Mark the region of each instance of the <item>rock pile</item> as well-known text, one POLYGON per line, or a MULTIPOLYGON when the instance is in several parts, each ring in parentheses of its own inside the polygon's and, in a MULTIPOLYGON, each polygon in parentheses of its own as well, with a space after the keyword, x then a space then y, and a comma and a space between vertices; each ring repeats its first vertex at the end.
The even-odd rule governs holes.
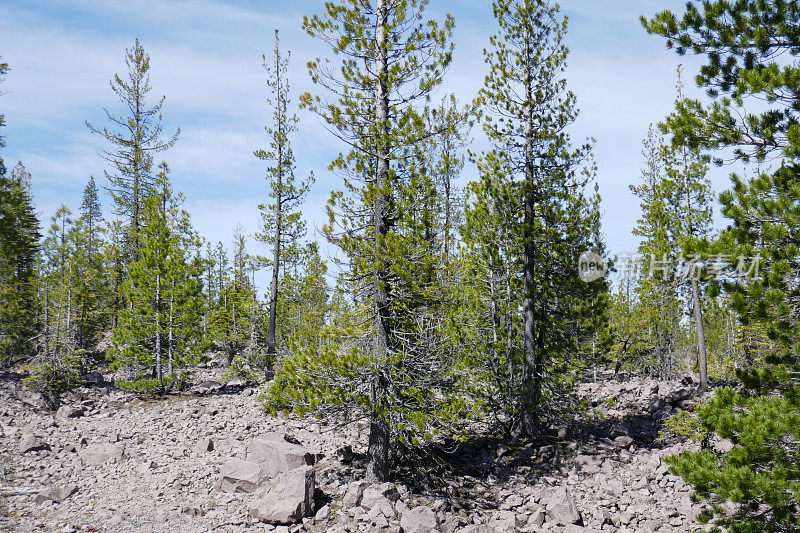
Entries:
MULTIPOLYGON (((661 458, 686 448, 688 444, 658 437, 661 419, 691 405, 692 385, 678 382, 659 383, 642 380, 625 383, 613 382, 586 384, 581 391, 596 415, 595 423, 575 422, 547 441, 531 443, 483 439, 462 446, 442 459, 438 483, 426 488, 408 470, 400 482, 369 485, 362 480, 367 429, 356 423, 332 428, 317 420, 266 416, 248 385, 237 391, 207 383, 201 396, 177 397, 158 402, 143 402, 105 385, 96 385, 77 390, 54 415, 42 409, 36 397, 13 381, 0 382, 0 471, 7 496, 0 500, 0 528, 16 531, 102 531, 117 532, 180 531, 372 532, 439 533, 642 531, 683 532, 700 526, 694 520, 703 507, 691 502, 689 487, 669 473, 661 458)), ((209 371, 202 379, 218 382, 209 371)), ((420 479, 428 475, 425 469, 415 472, 420 479)), ((103 376, 95 376, 98 384, 107 383, 103 376)))

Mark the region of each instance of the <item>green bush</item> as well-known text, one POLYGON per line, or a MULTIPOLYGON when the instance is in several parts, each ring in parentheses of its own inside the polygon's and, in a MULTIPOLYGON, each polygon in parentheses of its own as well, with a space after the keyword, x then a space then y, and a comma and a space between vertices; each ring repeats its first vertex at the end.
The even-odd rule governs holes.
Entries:
POLYGON ((80 385, 81 381, 82 354, 79 350, 68 354, 40 356, 28 367, 29 375, 23 381, 29 388, 42 394, 51 407, 56 407, 60 394, 80 385))

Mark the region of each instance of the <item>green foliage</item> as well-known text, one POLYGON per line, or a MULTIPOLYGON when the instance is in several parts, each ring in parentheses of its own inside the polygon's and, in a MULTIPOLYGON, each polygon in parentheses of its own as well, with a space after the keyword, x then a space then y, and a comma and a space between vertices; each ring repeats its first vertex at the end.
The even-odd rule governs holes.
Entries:
POLYGON ((75 290, 76 310, 76 344, 78 348, 88 350, 95 346, 99 336, 109 322, 108 306, 111 296, 103 255, 104 239, 101 226, 103 219, 98 194, 98 189, 91 177, 84 191, 79 217, 76 222, 75 233, 75 268, 76 286, 75 290))
POLYGON ((136 260, 139 246, 138 232, 142 223, 143 201, 154 193, 157 177, 154 168, 154 154, 162 152, 172 147, 178 138, 180 128, 168 139, 162 139, 162 107, 165 99, 163 95, 155 104, 148 103, 148 95, 152 89, 150 82, 150 57, 136 38, 133 48, 125 50, 125 63, 127 71, 124 75, 115 74, 110 83, 111 88, 125 109, 125 115, 117 116, 105 109, 110 126, 100 128, 86 122, 90 130, 103 138, 109 146, 101 151, 102 156, 111 166, 111 171, 105 171, 113 201, 116 205, 116 214, 128 219, 123 245, 125 263, 136 260))
POLYGON ((674 436, 698 442, 705 442, 708 438, 708 431, 704 429, 697 414, 690 411, 683 410, 667 418, 664 422, 664 426, 660 433, 661 437, 670 436, 674 436))
POLYGON ((673 469, 692 484, 700 497, 726 499, 738 504, 731 515, 716 507, 719 523, 732 531, 793 531, 800 525, 800 456, 798 450, 800 414, 798 372, 800 368, 800 330, 796 319, 800 294, 795 275, 800 267, 796 238, 800 216, 797 176, 800 171, 799 105, 796 89, 800 68, 790 59, 800 54, 797 24, 800 8, 796 2, 741 0, 704 2, 700 9, 689 3, 682 18, 667 11, 643 22, 648 31, 662 36, 682 54, 688 51, 705 54, 708 59, 695 80, 713 98, 708 106, 695 100, 682 101, 666 123, 676 143, 712 149, 732 149, 734 160, 770 162, 770 169, 759 169, 750 180, 732 174, 733 189, 720 196, 723 214, 733 222, 716 242, 697 245, 705 253, 716 251, 762 257, 760 276, 751 275, 725 285, 732 305, 746 327, 759 323, 775 346, 760 366, 741 369, 737 374, 747 388, 746 395, 720 388, 713 399, 697 413, 705 428, 733 441, 734 449, 720 457, 708 450, 672 458, 673 469), (748 112, 748 104, 759 101, 758 112, 748 112))
POLYGON ((568 131, 577 116, 576 96, 566 88, 566 18, 559 15, 558 8, 543 1, 514 2, 499 0, 492 3, 499 29, 485 55, 490 70, 478 100, 484 111, 483 127, 494 149, 476 160, 481 180, 468 186, 469 201, 463 233, 469 258, 469 278, 476 282, 473 293, 477 331, 470 332, 478 368, 486 388, 482 391, 499 410, 506 410, 511 425, 529 434, 538 430, 539 422, 571 379, 569 373, 581 359, 587 360, 592 337, 605 321, 607 283, 602 279, 588 284, 580 280, 577 267, 581 252, 605 253, 600 236, 599 195, 590 188, 595 173, 589 144, 573 147, 568 131))
POLYGON ((788 531, 798 526, 798 497, 800 493, 800 455, 797 444, 800 439, 800 417, 797 398, 764 397, 749 397, 735 393, 731 388, 717 389, 715 397, 697 411, 703 432, 715 431, 722 438, 730 439, 734 444, 733 450, 721 456, 708 449, 697 452, 687 452, 668 458, 672 471, 681 476, 694 486, 698 496, 705 498, 713 496, 737 503, 737 510, 731 515, 723 515, 717 522, 735 532, 766 531, 788 531))
MULTIPOLYGON (((40 326, 37 320, 36 299, 37 272, 35 268, 39 253, 39 224, 34 208, 27 183, 22 179, 27 173, 7 174, 0 158, 0 303, 0 367, 5 367, 33 356, 40 326)), ((0 68, 0 74, 4 73, 4 69, 0 68)))
POLYGON ((162 164, 158 184, 161 192, 145 199, 143 218, 146 224, 141 228, 139 258, 129 266, 122 289, 126 299, 126 304, 112 333, 113 348, 109 350, 113 368, 126 368, 131 376, 130 381, 140 381, 145 374, 158 381, 161 393, 173 383, 168 378, 174 375, 176 367, 197 360, 203 348, 199 332, 200 310, 197 301, 201 296, 201 261, 199 255, 200 240, 191 226, 187 213, 179 208, 183 196, 173 196, 169 183, 167 164, 162 164))
POLYGON ((33 390, 42 394, 51 406, 55 406, 59 395, 78 386, 82 383, 82 352, 72 352, 50 356, 44 355, 37 356, 28 368, 30 375, 22 380, 26 386, 33 390))
POLYGON ((165 390, 170 390, 175 388, 180 389, 189 378, 190 372, 180 372, 168 376, 164 376, 160 379, 154 378, 145 374, 139 374, 131 377, 131 379, 116 380, 114 385, 121 389, 132 392, 145 399, 157 398, 161 396, 165 390))
POLYGON ((343 178, 343 190, 333 193, 329 202, 329 222, 324 229, 327 237, 346 257, 346 281, 338 287, 348 290, 347 299, 352 302, 346 312, 337 312, 334 323, 322 329, 319 342, 306 346, 289 346, 292 354, 278 363, 276 381, 265 396, 275 406, 299 409, 353 409, 370 418, 370 436, 368 478, 383 480, 388 475, 390 446, 409 431, 422 438, 431 437, 438 422, 459 410, 451 393, 453 357, 439 313, 442 295, 436 266, 441 254, 432 208, 438 195, 432 175, 421 162, 426 160, 421 141, 434 133, 420 106, 441 82, 451 60, 453 19, 448 15, 443 24, 422 19, 428 0, 378 1, 377 6, 356 0, 328 1, 323 14, 304 18, 304 30, 332 47, 338 66, 330 69, 321 59, 308 63, 312 81, 326 89, 320 96, 302 95, 302 105, 318 114, 334 133, 352 148, 330 164, 343 178))

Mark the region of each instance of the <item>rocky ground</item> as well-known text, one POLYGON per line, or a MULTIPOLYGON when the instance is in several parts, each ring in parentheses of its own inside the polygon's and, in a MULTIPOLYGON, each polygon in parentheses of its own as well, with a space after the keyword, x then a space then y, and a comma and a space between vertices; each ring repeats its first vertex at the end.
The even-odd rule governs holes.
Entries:
POLYGON ((691 445, 658 437, 662 418, 690 406, 693 390, 690 382, 611 381, 583 385, 581 392, 597 416, 592 423, 577 420, 544 441, 532 444, 485 437, 449 449, 437 448, 404 469, 396 482, 370 486, 360 480, 367 429, 356 423, 329 426, 319 420, 266 416, 256 398, 257 391, 243 383, 220 384, 213 370, 204 370, 197 379, 204 380, 188 394, 146 403, 95 379, 96 383, 73 392, 56 414, 45 410, 40 399, 25 389, 15 374, 0 376, 0 488, 0 527, 12 531, 186 531, 403 531, 407 533, 441 532, 542 531, 567 532, 591 531, 682 532, 701 527, 694 521, 702 506, 690 502, 690 489, 678 478, 670 474, 661 459, 691 445))

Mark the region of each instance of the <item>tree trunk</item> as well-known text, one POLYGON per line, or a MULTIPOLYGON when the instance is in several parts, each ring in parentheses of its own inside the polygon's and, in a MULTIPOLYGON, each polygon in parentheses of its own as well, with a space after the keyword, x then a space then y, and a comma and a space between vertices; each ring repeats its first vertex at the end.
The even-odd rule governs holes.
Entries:
POLYGON ((371 415, 368 451, 369 457, 365 479, 369 483, 382 482, 388 480, 389 466, 390 433, 388 422, 379 414, 375 412, 371 415))
MULTIPOLYGON (((271 361, 276 353, 276 340, 278 285, 281 262, 282 217, 282 208, 283 192, 282 188, 283 174, 283 154, 284 148, 283 129, 285 117, 284 118, 281 105, 281 74, 280 55, 276 51, 275 64, 275 74, 276 106, 278 106, 278 120, 276 125, 278 129, 276 187, 275 239, 273 250, 273 269, 270 290, 270 300, 268 334, 268 357, 271 361)), ((277 46, 277 30, 276 33, 276 48, 277 46)))
POLYGON ((380 137, 377 141, 376 182, 377 189, 374 202, 375 246, 375 259, 377 265, 374 282, 374 295, 375 313, 374 317, 375 339, 374 354, 376 361, 372 390, 373 411, 371 416, 367 471, 367 482, 384 481, 388 478, 389 468, 390 429, 388 420, 380 412, 380 408, 384 402, 386 393, 383 373, 387 364, 390 332, 389 312, 390 292, 385 244, 385 238, 389 230, 388 207, 391 192, 388 137, 389 101, 387 80, 388 74, 388 62, 385 29, 388 17, 388 9, 386 0, 377 0, 376 40, 377 46, 376 70, 378 78, 375 99, 376 120, 379 127, 380 137))
POLYGON ((701 394, 708 390, 707 359, 702 307, 700 299, 699 283, 696 279, 692 279, 691 284, 693 300, 694 313, 697 330, 698 366, 699 366, 700 382, 698 391, 701 394))
MULTIPOLYGON (((278 285, 280 270, 280 239, 282 238, 280 225, 282 224, 281 215, 282 203, 280 193, 276 201, 276 228, 275 241, 273 253, 273 269, 270 290, 269 325, 268 330, 268 355, 271 357, 276 354, 276 340, 278 285)), ((280 187, 281 177, 281 171, 279 170, 277 179, 280 187)))
POLYGON ((49 356, 49 331, 50 327, 49 316, 49 309, 50 305, 49 298, 50 288, 48 279, 45 282, 45 293, 44 316, 43 332, 44 336, 44 352, 45 356, 49 356))
POLYGON ((155 357, 156 377, 163 388, 162 357, 162 348, 161 343, 160 320, 160 274, 156 274, 156 291, 154 304, 155 326, 155 332, 154 336, 155 344, 155 357))
POLYGON ((175 282, 173 281, 172 293, 170 296, 169 327, 168 336, 168 372, 170 377, 174 377, 174 368, 173 364, 174 354, 173 346, 174 342, 174 298, 175 282))
MULTIPOLYGON (((535 175, 533 149, 534 130, 532 105, 533 97, 533 82, 529 73, 525 83, 526 99, 525 118, 526 122, 524 224, 525 231, 523 276, 524 274, 523 347, 524 364, 523 371, 523 398, 522 431, 530 437, 537 432, 539 423, 538 410, 541 399, 541 376, 539 370, 541 366, 540 355, 537 350, 537 336, 535 310, 536 302, 534 294, 536 289, 535 278, 536 244, 533 232, 536 214, 535 175)), ((529 66, 531 60, 527 32, 525 38, 526 47, 525 54, 529 66)), ((525 69, 530 73, 530 68, 525 69)))

